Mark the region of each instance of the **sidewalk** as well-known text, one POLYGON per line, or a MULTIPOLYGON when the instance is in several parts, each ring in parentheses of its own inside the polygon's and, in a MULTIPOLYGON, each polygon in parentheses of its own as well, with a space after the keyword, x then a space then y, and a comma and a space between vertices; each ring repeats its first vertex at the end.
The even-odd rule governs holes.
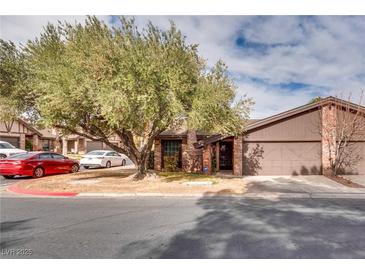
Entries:
POLYGON ((105 198, 109 197, 112 198, 135 197, 135 198, 142 197, 157 197, 161 198, 166 197, 175 197, 198 198, 206 197, 213 198, 237 198, 260 199, 266 199, 270 200, 275 199, 331 199, 341 198, 350 199, 365 199, 365 187, 363 190, 354 192, 310 192, 306 193, 302 192, 261 192, 238 194, 234 194, 222 192, 214 193, 210 192, 200 193, 163 193, 159 192, 149 193, 138 192, 120 193, 102 193, 82 192, 78 193, 72 192, 46 192, 29 190, 18 186, 18 184, 13 184, 7 188, 7 191, 13 195, 7 197, 25 196, 28 197, 76 197, 83 198, 94 197, 105 198))

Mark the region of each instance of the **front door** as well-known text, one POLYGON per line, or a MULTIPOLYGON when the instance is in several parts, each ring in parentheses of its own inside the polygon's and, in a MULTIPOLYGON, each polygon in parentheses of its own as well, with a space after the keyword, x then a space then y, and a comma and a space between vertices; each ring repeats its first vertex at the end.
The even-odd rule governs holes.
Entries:
POLYGON ((219 169, 222 170, 232 170, 232 164, 233 146, 233 142, 220 142, 219 164, 219 169))

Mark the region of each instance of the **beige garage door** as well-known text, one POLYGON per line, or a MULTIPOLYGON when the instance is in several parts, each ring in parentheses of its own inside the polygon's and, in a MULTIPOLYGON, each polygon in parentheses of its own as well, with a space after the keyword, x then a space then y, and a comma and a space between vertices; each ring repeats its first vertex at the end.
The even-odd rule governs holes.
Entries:
POLYGON ((365 142, 356 142, 352 143, 351 142, 352 159, 348 159, 352 164, 349 166, 345 167, 345 172, 341 172, 344 174, 365 175, 365 142))
POLYGON ((18 137, 2 136, 0 136, 0 141, 4 141, 9 143, 16 147, 17 148, 19 148, 20 142, 19 144, 20 139, 19 141, 20 138, 18 137))
POLYGON ((244 150, 243 167, 245 175, 300 175, 321 174, 321 142, 249 142, 244 144, 244 150))
POLYGON ((87 141, 87 145, 86 149, 88 153, 89 152, 95 150, 101 150, 103 149, 103 145, 102 142, 96 141, 87 141))

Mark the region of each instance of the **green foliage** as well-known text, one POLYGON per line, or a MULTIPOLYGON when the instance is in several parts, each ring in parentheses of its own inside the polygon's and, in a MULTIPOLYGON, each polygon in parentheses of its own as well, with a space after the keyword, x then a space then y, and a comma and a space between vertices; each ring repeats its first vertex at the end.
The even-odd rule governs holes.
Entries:
POLYGON ((308 104, 316 103, 322 100, 323 98, 319 96, 318 96, 314 98, 309 101, 308 104))
POLYGON ((29 77, 29 71, 26 65, 24 55, 12 42, 7 42, 0 39, 0 113, 0 120, 11 120, 21 115, 22 113, 27 111, 32 114, 31 107, 34 102, 33 94, 29 90, 28 81, 29 77))
POLYGON ((57 26, 48 24, 39 38, 29 42, 19 50, 11 43, 1 42, 1 83, 0 104, 5 105, 14 110, 12 114, 26 113, 28 117, 34 117, 41 125, 61 128, 66 133, 78 133, 86 137, 103 141, 117 151, 128 155, 135 164, 146 167, 154 138, 165 129, 181 126, 185 121, 190 129, 200 129, 209 132, 236 135, 243 131, 252 101, 246 98, 235 98, 235 88, 227 74, 227 68, 220 60, 213 69, 209 70, 197 52, 197 45, 186 44, 185 38, 172 22, 168 30, 162 31, 150 23, 142 30, 137 28, 134 21, 120 17, 120 28, 111 28, 95 17, 88 17, 84 24, 73 25, 60 22, 57 26), (122 145, 117 147, 107 140, 112 135, 117 135, 122 141, 122 145))
POLYGON ((28 151, 32 151, 33 149, 33 145, 31 140, 27 139, 25 141, 25 150, 28 151))
POLYGON ((177 170, 178 158, 178 156, 165 156, 163 157, 164 163, 164 169, 169 172, 172 172, 177 170))

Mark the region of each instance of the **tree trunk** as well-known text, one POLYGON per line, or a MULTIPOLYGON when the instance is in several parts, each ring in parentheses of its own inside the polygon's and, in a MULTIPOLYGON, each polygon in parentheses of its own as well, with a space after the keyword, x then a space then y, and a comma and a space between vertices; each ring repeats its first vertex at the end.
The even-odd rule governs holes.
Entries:
POLYGON ((136 165, 137 171, 136 175, 135 176, 136 179, 143 179, 147 174, 148 168, 149 152, 147 153, 141 153, 138 158, 137 157, 134 163, 136 165))

